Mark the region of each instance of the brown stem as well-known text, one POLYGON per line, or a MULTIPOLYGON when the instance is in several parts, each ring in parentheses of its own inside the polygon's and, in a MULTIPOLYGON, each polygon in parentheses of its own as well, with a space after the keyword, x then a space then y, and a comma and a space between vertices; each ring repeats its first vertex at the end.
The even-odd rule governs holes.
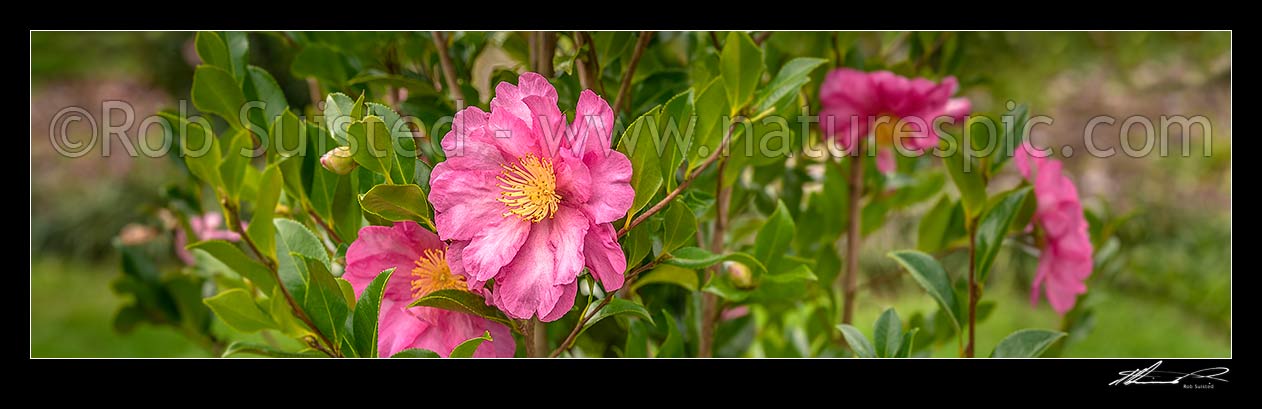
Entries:
MULTIPOLYGON (((716 179, 716 215, 711 236, 710 251, 716 254, 721 253, 723 248, 732 188, 723 185, 723 177, 728 159, 724 156, 719 162, 716 179)), ((714 293, 704 292, 702 296, 701 326, 700 330, 698 356, 704 358, 713 356, 713 340, 720 312, 719 299, 714 293)), ((721 263, 713 266, 707 270, 705 279, 706 283, 721 272, 721 263)))
POLYGON ((969 297, 968 306, 968 337, 966 346, 964 352, 964 357, 974 358, 976 312, 976 308, 980 294, 980 289, 975 276, 975 256, 976 248, 975 244, 976 230, 976 225, 975 220, 970 222, 968 227, 969 233, 969 271, 968 276, 969 282, 968 293, 969 297))
POLYGON ((528 335, 527 356, 533 358, 545 357, 545 354, 548 350, 547 333, 546 324, 541 321, 537 317, 531 319, 527 325, 530 329, 528 335))
POLYGON ((761 32, 758 36, 754 38, 755 45, 760 45, 764 43, 774 32, 770 31, 764 31, 766 32, 761 32))
POLYGON ((614 103, 613 110, 615 114, 621 110, 626 103, 628 103, 631 83, 639 61, 654 33, 650 31, 645 31, 640 34, 626 72, 624 73, 619 90, 614 103))
POLYGON ((848 324, 852 322, 856 296, 861 242, 861 205, 860 200, 863 193, 863 160, 864 141, 861 137, 857 142, 854 155, 851 156, 848 205, 846 268, 844 274, 838 278, 843 280, 844 305, 843 310, 842 323, 848 324))
POLYGON ((313 209, 307 207, 307 212, 310 217, 329 234, 330 237, 338 243, 342 243, 346 242, 326 223, 313 209))
POLYGON ((689 173, 677 187, 666 195, 663 199, 634 219, 617 233, 619 237, 623 236, 654 214, 664 209, 673 200, 681 194, 700 174, 720 157, 730 142, 735 123, 733 123, 727 130, 718 148, 705 159, 702 164, 689 173))
MULTIPOLYGON (((588 313, 581 317, 567 337, 561 343, 556 350, 552 351, 548 356, 553 358, 557 357, 564 352, 571 349, 583 327, 602 309, 606 306, 615 298, 615 294, 609 294, 588 313)), ((628 288, 635 281, 639 274, 652 268, 659 264, 661 259, 655 259, 628 272, 625 279, 623 288, 628 288)))
POLYGON ((713 31, 708 31, 708 35, 713 46, 717 51, 721 51, 722 47, 718 38, 717 34, 713 31))
POLYGON ((440 62, 447 88, 451 98, 459 105, 459 101, 463 101, 463 96, 457 81, 455 68, 449 53, 445 35, 439 31, 432 31, 432 37, 433 41, 438 51, 440 62))
POLYGON ((556 40, 556 33, 552 32, 545 31, 533 33, 535 40, 534 48, 532 50, 538 53, 531 59, 534 63, 534 71, 546 78, 551 78, 554 73, 553 58, 555 54, 556 40))
POLYGON ((603 94, 603 86, 600 80, 600 70, 594 44, 591 38, 586 32, 576 31, 574 35, 577 47, 580 51, 586 45, 588 49, 587 52, 579 58, 579 63, 577 67, 581 87, 587 89, 591 89, 595 91, 599 91, 603 94))
POLYGON ((308 77, 307 80, 308 90, 311 100, 312 106, 322 111, 322 108, 320 103, 324 101, 321 97, 321 93, 319 83, 314 77, 308 77))
MULTIPOLYGON (((284 286, 278 273, 276 264, 259 250, 252 240, 241 227, 240 223, 230 223, 229 227, 241 237, 242 241, 246 243, 256 257, 268 268, 294 314, 319 336, 321 341, 331 349, 336 345, 317 329, 318 328, 306 313, 299 306, 288 290, 284 286)), ((226 200, 223 204, 224 209, 230 213, 229 220, 239 220, 238 209, 226 200)), ((318 348, 318 342, 314 347, 330 356, 340 356, 326 349, 318 348)))

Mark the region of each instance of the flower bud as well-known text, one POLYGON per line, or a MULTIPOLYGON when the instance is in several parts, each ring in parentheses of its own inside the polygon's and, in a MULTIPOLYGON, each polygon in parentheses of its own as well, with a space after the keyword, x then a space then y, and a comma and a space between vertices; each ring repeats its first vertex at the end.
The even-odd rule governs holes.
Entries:
POLYGON ((357 165, 353 158, 349 147, 345 146, 341 146, 329 151, 321 157, 320 161, 322 166, 329 171, 339 175, 345 175, 351 172, 357 165))
POLYGON ((754 285, 752 273, 748 266, 737 262, 727 262, 724 263, 726 271, 733 284, 738 288, 743 289, 752 289, 756 285, 754 285))

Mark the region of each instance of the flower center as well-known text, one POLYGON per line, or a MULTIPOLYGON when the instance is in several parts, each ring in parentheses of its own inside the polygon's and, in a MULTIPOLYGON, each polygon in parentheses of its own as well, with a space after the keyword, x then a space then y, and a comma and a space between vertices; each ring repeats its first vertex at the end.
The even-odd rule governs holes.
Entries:
POLYGON ((505 204, 509 210, 503 214, 504 218, 514 213, 524 220, 537 223, 545 218, 551 218, 558 209, 558 205, 562 198, 556 191, 556 177, 552 163, 547 159, 542 159, 528 153, 520 159, 518 163, 511 166, 504 164, 502 175, 497 178, 502 184, 498 186, 503 189, 499 201, 505 204))
POLYGON ((887 115, 880 118, 873 131, 875 138, 875 143, 879 146, 891 146, 907 132, 907 128, 914 126, 906 123, 900 125, 898 117, 891 115, 887 115), (882 121, 884 118, 889 120, 882 121))
POLYGON ((426 249, 420 259, 415 261, 415 266, 411 272, 411 290, 413 297, 420 298, 433 292, 446 289, 467 290, 467 285, 464 277, 453 275, 446 261, 442 250, 426 249))

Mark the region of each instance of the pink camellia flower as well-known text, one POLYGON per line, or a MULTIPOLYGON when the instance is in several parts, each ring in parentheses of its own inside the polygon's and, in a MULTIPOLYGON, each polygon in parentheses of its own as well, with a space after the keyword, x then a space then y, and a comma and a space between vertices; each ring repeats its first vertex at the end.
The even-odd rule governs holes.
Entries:
POLYGON ((394 273, 386 284, 379 311, 378 348, 379 356, 388 357, 406 349, 421 348, 435 352, 445 358, 460 343, 490 331, 492 341, 485 342, 475 351, 474 357, 513 357, 516 345, 508 326, 478 316, 431 307, 407 307, 415 300, 432 292, 446 289, 467 290, 464 277, 454 274, 447 264, 443 242, 433 233, 412 222, 397 222, 392 227, 380 226, 368 226, 361 229, 356 240, 348 248, 346 254, 347 266, 343 276, 352 286, 358 298, 366 288, 384 269, 395 268, 394 273))
POLYGON ((1079 196, 1075 186, 1062 172, 1062 163, 1048 157, 1047 153, 1038 151, 1027 143, 1018 148, 1013 161, 1022 175, 1034 185, 1037 207, 1031 221, 1039 226, 1042 232, 1043 246, 1031 294, 1031 304, 1037 304, 1040 298, 1039 290, 1042 286, 1053 309, 1062 315, 1073 308, 1078 295, 1086 292, 1085 280, 1090 276, 1093 268, 1093 249, 1079 196))
MULTIPOLYGON (((191 228, 199 240, 225 240, 234 242, 240 240, 240 236, 234 232, 220 227, 223 223, 223 216, 218 213, 208 213, 203 215, 190 217, 188 221, 191 228)), ((196 261, 191 252, 184 247, 188 244, 188 237, 185 231, 177 223, 174 238, 174 244, 177 255, 186 265, 193 265, 196 261)))
POLYGON ((935 119, 945 116, 958 120, 963 119, 971 110, 971 104, 966 98, 950 98, 958 89, 956 78, 948 76, 938 83, 922 78, 909 79, 886 71, 869 73, 847 68, 840 68, 829 73, 821 85, 820 94, 821 105, 820 124, 825 138, 836 141, 844 150, 850 152, 860 138, 866 138, 870 131, 874 134, 878 148, 877 165, 882 172, 892 172, 895 164, 890 148, 896 143, 906 150, 923 151, 937 146, 938 136, 933 127, 935 119))
POLYGON ((610 147, 614 115, 607 102, 588 89, 580 94, 572 125, 557 107, 557 91, 543 76, 528 72, 521 75, 517 85, 501 82, 487 112, 473 106, 456 113, 450 132, 440 142, 448 159, 433 168, 429 198, 434 207, 437 232, 442 239, 451 241, 447 257, 452 270, 468 277, 469 289, 482 289, 490 280, 495 280, 486 300, 514 318, 538 318, 551 322, 563 316, 573 305, 580 273, 586 266, 609 292, 622 287, 626 262, 612 223, 626 214, 635 194, 629 183, 632 172, 630 160, 610 147))

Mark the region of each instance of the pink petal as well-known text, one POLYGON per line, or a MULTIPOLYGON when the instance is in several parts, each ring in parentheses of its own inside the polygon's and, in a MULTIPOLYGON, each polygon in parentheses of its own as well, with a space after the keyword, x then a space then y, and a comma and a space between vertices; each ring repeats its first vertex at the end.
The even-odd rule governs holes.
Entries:
POLYGON ((611 150, 604 154, 596 152, 587 153, 583 161, 590 173, 590 184, 591 194, 585 206, 586 210, 596 223, 605 223, 620 219, 625 215, 632 205, 635 193, 630 184, 632 173, 632 166, 630 161, 623 153, 611 150))
POLYGON ((559 289, 561 295, 557 300, 555 305, 550 312, 541 316, 540 320, 544 322, 551 322, 559 319, 571 310, 574 304, 577 292, 578 279, 568 284, 561 285, 559 289))
POLYGON ((585 163, 573 156, 569 150, 558 152, 558 160, 553 164, 557 185, 557 193, 561 195, 564 202, 576 207, 581 206, 589 201, 593 194, 593 178, 598 176, 591 173, 585 163))
POLYGON ((611 223, 601 223, 592 225, 584 238, 583 249, 583 256, 586 266, 596 278, 600 281, 606 292, 612 292, 622 287, 624 283, 624 273, 626 269, 626 259, 620 245, 617 241, 616 231, 611 223))
MULTIPOLYGON (((494 292, 495 304, 512 318, 529 318, 537 314, 542 318, 554 309, 564 289, 557 287, 574 282, 583 267, 582 243, 591 221, 579 210, 562 205, 552 219, 545 219, 532 225, 528 236, 510 263, 495 277, 496 287, 494 292)), ((468 259, 471 246, 465 249, 466 269, 470 264, 468 259)))
POLYGON ((431 350, 443 357, 449 357, 454 348, 467 340, 483 336, 487 330, 491 332, 492 341, 483 342, 475 352, 474 357, 511 357, 516 350, 515 342, 508 328, 502 324, 469 314, 428 307, 417 307, 413 309, 418 317, 430 325, 424 335, 417 338, 410 347, 431 350))
POLYGON ((520 75, 517 85, 502 82, 497 85, 495 96, 490 103, 492 112, 500 111, 512 115, 527 124, 532 123, 531 113, 529 109, 522 101, 531 96, 539 96, 551 102, 553 106, 557 105, 558 96, 554 87, 541 75, 531 72, 527 72, 520 75))
POLYGON ((383 299, 380 308, 380 314, 378 326, 378 355, 382 357, 388 357, 408 348, 412 348, 416 340, 429 328, 429 324, 417 318, 406 309, 406 301, 399 301, 383 299))
POLYGON ((896 168, 895 157, 894 159, 892 149, 879 149, 876 158, 876 165, 879 171, 886 174, 894 172, 896 168))
POLYGON ((568 130, 574 152, 580 157, 585 157, 589 153, 596 153, 603 156, 612 151, 611 141, 614 122, 614 117, 612 109, 606 101, 590 89, 581 91, 577 104, 573 122, 568 130))
POLYGON ((559 149, 569 142, 565 142, 567 125, 565 115, 559 110, 555 99, 549 100, 540 96, 528 96, 521 101, 528 107, 530 114, 530 120, 525 122, 530 126, 537 140, 536 144, 544 149, 549 158, 554 158, 559 149))
MULTIPOLYGON (((368 226, 360 229, 357 239, 351 243, 346 252, 346 269, 342 277, 351 283, 357 297, 361 296, 367 285, 383 271, 390 268, 396 268, 395 278, 408 274, 414 266, 414 262, 419 259, 422 251, 420 246, 421 234, 401 229, 395 231, 396 227, 376 226, 368 226)), ((399 296, 397 289, 387 289, 388 296, 399 296)), ((393 279, 388 283, 388 287, 397 287, 397 281, 393 279)))

